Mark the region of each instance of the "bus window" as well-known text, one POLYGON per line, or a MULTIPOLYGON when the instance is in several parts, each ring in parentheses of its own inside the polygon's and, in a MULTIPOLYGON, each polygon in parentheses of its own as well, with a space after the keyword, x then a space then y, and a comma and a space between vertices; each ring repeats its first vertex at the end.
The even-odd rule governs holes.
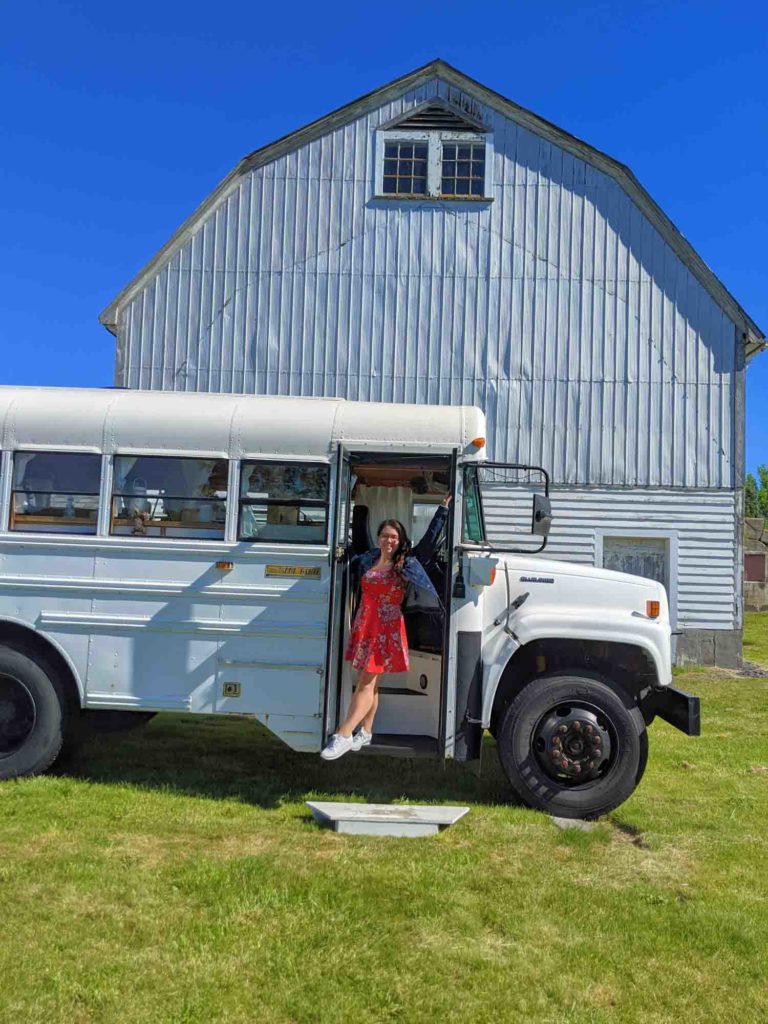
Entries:
POLYGON ((10 529, 16 531, 95 534, 97 529, 101 467, 101 456, 97 454, 62 452, 15 452, 13 458, 13 469, 10 520, 10 529))
POLYGON ((118 535, 178 538, 223 539, 225 531, 228 463, 224 460, 182 457, 121 455, 115 457, 112 501, 111 534, 118 535))
POLYGON ((320 464, 293 464, 248 461, 242 463, 240 492, 239 539, 250 541, 321 544, 327 541, 329 466, 320 464))
POLYGON ((464 474, 464 511, 463 542, 483 543, 484 537, 481 500, 477 474, 473 467, 466 467, 464 474))

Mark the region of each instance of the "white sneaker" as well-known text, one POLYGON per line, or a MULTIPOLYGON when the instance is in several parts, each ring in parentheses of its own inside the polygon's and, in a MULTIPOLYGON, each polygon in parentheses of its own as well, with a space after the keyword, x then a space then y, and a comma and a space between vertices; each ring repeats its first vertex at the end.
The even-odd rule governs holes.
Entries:
POLYGON ((372 740, 372 734, 368 732, 363 728, 361 727, 359 731, 353 736, 353 746, 352 748, 353 752, 359 752, 362 748, 362 747, 370 745, 372 740))
POLYGON ((333 734, 328 744, 321 752, 320 756, 326 760, 335 760, 354 748, 354 741, 352 736, 348 737, 344 737, 339 734, 333 734))

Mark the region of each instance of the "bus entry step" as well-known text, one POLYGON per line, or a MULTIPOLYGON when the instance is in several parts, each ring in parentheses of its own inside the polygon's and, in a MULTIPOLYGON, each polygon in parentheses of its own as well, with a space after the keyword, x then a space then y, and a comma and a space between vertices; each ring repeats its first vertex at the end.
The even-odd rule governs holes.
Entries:
POLYGON ((317 823, 323 827, 332 828, 339 833, 417 837, 431 835, 453 824, 469 812, 469 806, 432 806, 306 801, 317 823))

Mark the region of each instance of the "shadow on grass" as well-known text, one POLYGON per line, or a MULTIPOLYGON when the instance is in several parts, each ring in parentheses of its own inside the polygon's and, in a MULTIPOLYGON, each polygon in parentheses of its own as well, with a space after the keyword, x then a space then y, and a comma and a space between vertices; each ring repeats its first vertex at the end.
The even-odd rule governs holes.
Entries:
POLYGON ((480 775, 474 767, 426 759, 411 759, 349 754, 334 763, 323 762, 318 755, 292 751, 256 722, 211 717, 164 714, 131 732, 93 735, 58 761, 52 774, 104 784, 127 784, 147 789, 179 792, 185 795, 233 799, 268 809, 317 797, 360 797, 369 802, 390 802, 401 799, 447 803, 502 804, 515 802, 499 765, 494 742, 486 736, 480 775))

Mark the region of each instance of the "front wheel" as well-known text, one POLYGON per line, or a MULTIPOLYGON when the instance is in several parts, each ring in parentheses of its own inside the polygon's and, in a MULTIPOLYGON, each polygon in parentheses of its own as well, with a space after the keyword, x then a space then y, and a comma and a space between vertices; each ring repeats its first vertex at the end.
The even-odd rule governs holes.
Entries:
POLYGON ((628 708, 612 688, 596 677, 558 675, 537 678, 526 685, 504 711, 497 733, 497 743, 502 766, 515 793, 527 805, 557 816, 569 818, 595 818, 616 808, 630 796, 641 779, 647 759, 647 735, 642 715, 636 707, 628 708))

